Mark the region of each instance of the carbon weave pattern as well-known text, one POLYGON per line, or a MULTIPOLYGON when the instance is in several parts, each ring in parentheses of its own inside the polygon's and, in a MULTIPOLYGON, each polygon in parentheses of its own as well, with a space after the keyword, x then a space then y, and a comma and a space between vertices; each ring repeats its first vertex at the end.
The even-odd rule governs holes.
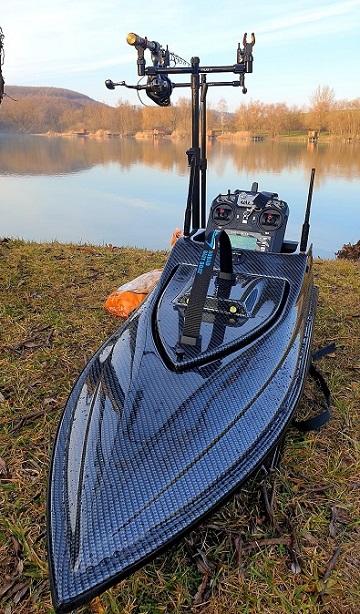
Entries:
POLYGON ((231 291, 244 306, 245 317, 234 324, 226 320, 220 335, 213 339, 214 322, 204 318, 201 329, 202 347, 195 349, 179 361, 175 346, 180 333, 182 319, 177 290, 182 280, 191 285, 192 271, 199 255, 200 246, 190 240, 179 240, 172 252, 159 283, 147 300, 94 356, 76 383, 66 405, 53 451, 48 504, 50 574, 54 604, 58 612, 69 611, 87 601, 127 575, 194 524, 236 489, 263 460, 278 441, 293 416, 306 377, 316 302, 316 292, 312 284, 308 258, 304 255, 258 254, 248 252, 242 262, 234 266, 237 280, 231 291))

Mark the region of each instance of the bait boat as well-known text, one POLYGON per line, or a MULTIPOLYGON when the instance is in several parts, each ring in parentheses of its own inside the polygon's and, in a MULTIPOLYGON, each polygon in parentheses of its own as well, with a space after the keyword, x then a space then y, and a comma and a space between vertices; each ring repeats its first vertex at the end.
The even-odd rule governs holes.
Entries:
MULTIPOLYGON (((78 379, 68 399, 55 440, 51 464, 48 499, 48 552, 53 603, 57 612, 67 612, 82 605, 136 570, 189 530, 226 499, 278 449, 294 417, 311 360, 311 341, 318 293, 313 283, 311 249, 307 251, 308 218, 314 173, 311 179, 307 210, 300 245, 284 239, 289 207, 276 193, 260 191, 256 182, 249 190, 237 189, 216 196, 211 204, 207 223, 201 227, 196 185, 201 185, 201 150, 196 144, 188 154, 191 174, 184 234, 173 247, 158 284, 145 301, 95 354, 78 379), (193 228, 188 227, 192 215, 193 228)), ((232 70, 239 72, 241 84, 250 60, 241 49, 232 70)), ((155 43, 136 37, 138 54, 155 43)), ((200 72, 197 57, 188 71, 196 80, 200 72)))

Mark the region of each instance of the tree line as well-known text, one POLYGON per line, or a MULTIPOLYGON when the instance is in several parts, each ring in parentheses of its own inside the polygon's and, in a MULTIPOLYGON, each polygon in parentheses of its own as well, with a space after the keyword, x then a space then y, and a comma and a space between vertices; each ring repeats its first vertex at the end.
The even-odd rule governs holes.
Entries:
MULTIPOLYGON (((20 95, 16 99, 9 95, 4 98, 0 115, 0 132, 33 133, 41 134, 50 133, 70 133, 84 131, 91 133, 110 133, 129 136, 139 132, 147 132, 156 130, 162 133, 182 136, 191 133, 191 100, 183 98, 169 107, 139 106, 120 99, 116 107, 112 107, 81 95, 65 96, 53 95, 50 88, 30 88, 39 91, 28 95, 20 95)), ((360 137, 360 99, 337 101, 333 90, 328 86, 319 86, 311 97, 307 111, 297 106, 289 106, 285 103, 265 103, 258 101, 243 102, 233 114, 228 112, 226 99, 222 98, 215 107, 208 108, 207 117, 207 124, 209 131, 231 135, 265 134, 274 137, 281 135, 290 135, 313 129, 320 133, 327 132, 331 136, 353 139, 360 137)))

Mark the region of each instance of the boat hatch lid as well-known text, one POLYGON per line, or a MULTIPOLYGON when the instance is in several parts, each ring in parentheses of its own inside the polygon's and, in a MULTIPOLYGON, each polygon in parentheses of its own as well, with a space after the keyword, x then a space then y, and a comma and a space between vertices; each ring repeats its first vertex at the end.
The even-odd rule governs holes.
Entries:
POLYGON ((187 305, 196 271, 196 266, 182 263, 175 271, 160 297, 156 313, 155 334, 161 350, 176 369, 191 368, 195 365, 210 361, 225 353, 231 352, 252 342, 272 326, 284 308, 289 291, 289 284, 287 280, 279 277, 268 277, 251 274, 236 274, 233 281, 221 279, 217 270, 213 272, 203 310, 199 341, 196 347, 187 346, 183 348, 179 342, 182 334, 187 305))

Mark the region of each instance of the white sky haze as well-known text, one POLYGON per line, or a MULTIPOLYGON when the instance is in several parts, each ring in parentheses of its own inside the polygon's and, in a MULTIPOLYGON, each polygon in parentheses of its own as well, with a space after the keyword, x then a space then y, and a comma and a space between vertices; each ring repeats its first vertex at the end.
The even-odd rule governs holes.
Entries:
MULTIPOLYGON (((208 1, 178 0, 172 3, 112 0, 4 0, 0 13, 0 25, 4 33, 5 57, 3 73, 7 85, 48 86, 62 87, 80 92, 107 104, 116 105, 120 98, 138 104, 136 92, 120 88, 112 92, 105 88, 104 81, 108 78, 133 84, 137 82, 136 51, 126 44, 126 35, 130 31, 157 41, 188 61, 193 56, 199 56, 202 65, 231 65, 235 63, 237 43, 242 41, 243 32, 255 32, 256 42, 254 49, 254 73, 246 76, 247 96, 243 98, 240 88, 213 88, 209 97, 215 105, 220 98, 227 98, 229 111, 234 111, 242 101, 284 102, 306 108, 309 99, 319 85, 332 87, 338 100, 360 98, 359 62, 360 58, 360 0, 321 0, 317 1, 301 0, 291 3, 286 0, 252 0, 246 3, 235 0, 208 1)), ((187 90, 179 89, 180 96, 188 95, 187 90)), ((150 65, 150 54, 146 53, 147 65, 150 65)))

